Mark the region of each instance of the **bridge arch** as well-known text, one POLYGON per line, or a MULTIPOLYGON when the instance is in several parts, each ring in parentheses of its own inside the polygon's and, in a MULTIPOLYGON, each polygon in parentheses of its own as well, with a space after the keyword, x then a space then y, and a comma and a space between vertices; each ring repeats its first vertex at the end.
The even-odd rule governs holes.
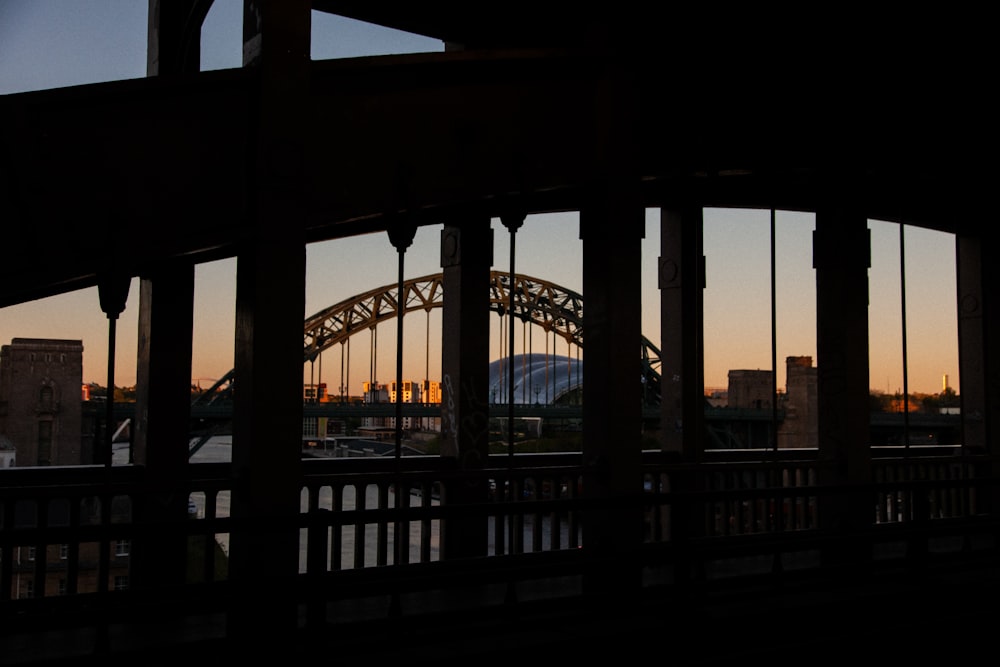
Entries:
MULTIPOLYGON (((407 280, 402 285, 402 296, 398 295, 399 285, 394 284, 378 287, 336 303, 304 319, 303 363, 314 361, 321 352, 345 341, 353 335, 370 330, 382 323, 411 312, 428 311, 443 306, 443 273, 437 273, 407 280)), ((515 272, 513 276, 513 316, 561 337, 569 343, 584 347, 583 296, 552 282, 515 272)), ((659 400, 660 366, 660 350, 642 335, 640 345, 641 381, 645 383, 650 402, 659 400)), ((490 271, 490 310, 505 315, 511 307, 511 276, 509 272, 490 271)), ((203 395, 205 401, 212 401, 217 393, 225 392, 232 382, 235 370, 231 370, 203 395)))

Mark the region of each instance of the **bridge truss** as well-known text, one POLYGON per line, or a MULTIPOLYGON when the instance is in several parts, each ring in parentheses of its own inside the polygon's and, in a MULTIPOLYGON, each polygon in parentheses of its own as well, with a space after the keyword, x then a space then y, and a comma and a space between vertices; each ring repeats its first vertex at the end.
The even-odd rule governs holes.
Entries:
MULTIPOLYGON (((353 335, 373 329, 382 323, 413 312, 432 310, 443 305, 443 274, 439 273, 406 280, 402 285, 402 294, 396 284, 378 287, 330 306, 307 318, 304 323, 303 363, 314 361, 324 350, 345 342, 353 335)), ((510 315, 544 330, 582 348, 584 343, 583 296, 546 280, 515 273, 512 282, 510 273, 492 270, 490 278, 490 310, 503 315, 510 315), (513 307, 510 299, 513 291, 513 307)), ((645 384, 646 403, 660 403, 660 350, 643 335, 640 342, 641 381, 645 384)), ((229 397, 235 372, 231 370, 196 399, 196 404, 209 404, 229 397)))

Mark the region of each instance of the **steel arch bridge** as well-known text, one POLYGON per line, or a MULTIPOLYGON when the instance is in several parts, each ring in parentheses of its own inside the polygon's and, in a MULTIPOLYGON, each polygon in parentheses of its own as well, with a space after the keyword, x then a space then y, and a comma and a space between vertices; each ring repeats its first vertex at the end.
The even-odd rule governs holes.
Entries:
MULTIPOLYGON (((382 323, 412 312, 431 310, 443 306, 443 273, 409 279, 402 284, 402 294, 397 284, 382 286, 349 298, 316 313, 304 321, 303 363, 314 361, 322 351, 344 342, 353 335, 370 330, 382 323)), ((490 280, 490 310, 503 315, 511 315, 523 321, 540 327, 548 334, 558 335, 569 343, 583 347, 583 299, 582 295, 545 280, 517 273, 513 274, 513 290, 510 272, 491 271, 490 280), (513 307, 510 299, 513 291, 513 307)), ((660 402, 660 350, 643 335, 640 342, 641 381, 646 384, 647 402, 660 402)), ((196 399, 196 405, 209 403, 229 395, 235 370, 230 371, 196 399)))

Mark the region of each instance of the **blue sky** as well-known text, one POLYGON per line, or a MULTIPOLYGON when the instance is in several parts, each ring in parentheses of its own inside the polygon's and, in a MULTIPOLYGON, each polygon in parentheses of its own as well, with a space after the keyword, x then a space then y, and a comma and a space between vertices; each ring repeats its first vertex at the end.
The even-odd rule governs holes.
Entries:
MULTIPOLYGON (((145 41, 147 2, 138 0, 0 0, 0 94, 145 76, 145 41)), ((705 239, 707 270, 705 333, 706 386, 725 387, 728 369, 767 369, 771 367, 769 232, 769 212, 707 209, 705 239)), ((947 235, 907 226, 906 241, 909 390, 937 393, 947 373, 951 387, 959 388, 955 299, 954 241, 947 235)), ((776 215, 778 384, 783 387, 785 356, 812 356, 816 362, 814 278, 811 262, 812 214, 780 211, 776 215)), ((397 255, 384 233, 308 246, 306 316, 360 292, 397 282, 397 255)), ((107 322, 99 308, 96 290, 89 289, 0 310, 0 345, 20 336, 83 339, 85 348, 84 381, 106 382, 107 322)), ((899 226, 872 220, 873 264, 870 273, 871 386, 885 392, 903 389, 899 226)), ((235 259, 197 266, 193 378, 205 385, 232 368, 235 259)), ((530 216, 516 236, 517 270, 582 293, 581 247, 576 213, 530 216)), ((313 12, 313 59, 443 50, 441 42, 313 12)), ((241 60, 241 0, 216 0, 203 28, 202 69, 239 68, 241 60)), ((431 315, 431 358, 425 357, 425 316, 407 317, 404 376, 422 380, 427 364, 433 381, 440 366, 440 311, 431 315)), ((659 312, 655 270, 659 250, 658 211, 649 210, 643 247, 643 334, 659 345, 659 312)), ((117 326, 116 384, 134 384, 138 284, 133 282, 128 305, 117 326)), ((405 259, 406 278, 439 272, 439 226, 420 229, 405 259)), ((369 377, 369 338, 362 334, 351 339, 349 381, 355 394, 369 377)), ((395 323, 378 329, 378 381, 395 377, 395 323)), ((509 247, 506 230, 495 220, 494 268, 507 271, 509 247)), ((322 379, 332 387, 340 383, 340 351, 325 353, 322 379)), ((536 352, 543 351, 538 333, 532 335, 536 352)))

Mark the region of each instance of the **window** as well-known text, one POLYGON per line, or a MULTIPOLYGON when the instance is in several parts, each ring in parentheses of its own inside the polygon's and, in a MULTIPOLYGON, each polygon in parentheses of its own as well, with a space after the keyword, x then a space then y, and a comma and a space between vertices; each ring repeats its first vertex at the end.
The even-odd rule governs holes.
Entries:
POLYGON ((66 560, 68 557, 68 544, 61 544, 59 548, 59 558, 62 560, 66 560))
POLYGON ((38 438, 37 465, 42 466, 46 466, 51 465, 52 433, 52 421, 48 420, 43 420, 38 422, 38 438))
POLYGON ((53 403, 53 387, 46 385, 41 387, 39 399, 40 401, 40 408, 43 410, 51 410, 53 403))
POLYGON ((67 585, 66 580, 61 578, 58 582, 58 595, 63 596, 67 595, 67 585))
POLYGON ((115 575, 114 578, 113 590, 117 591, 128 590, 129 579, 127 575, 115 575))
POLYGON ((130 540, 125 539, 121 539, 116 541, 115 550, 115 556, 128 556, 130 552, 130 540))
POLYGON ((27 579, 23 581, 19 580, 20 586, 19 597, 22 599, 30 599, 34 597, 34 581, 31 579, 27 579))
POLYGON ((36 558, 36 547, 32 546, 27 548, 27 561, 34 561, 36 558))

